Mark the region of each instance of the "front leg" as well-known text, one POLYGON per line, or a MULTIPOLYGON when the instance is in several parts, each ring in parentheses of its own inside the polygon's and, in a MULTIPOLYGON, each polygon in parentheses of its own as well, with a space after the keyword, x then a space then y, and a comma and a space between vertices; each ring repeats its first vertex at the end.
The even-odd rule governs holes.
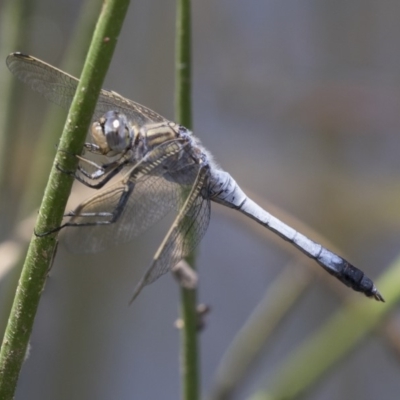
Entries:
POLYGON ((108 164, 105 164, 101 166, 98 166, 98 168, 95 172, 91 173, 87 172, 83 167, 79 166, 78 167, 76 172, 64 170, 59 164, 56 164, 56 168, 61 172, 72 176, 81 183, 88 187, 95 189, 100 189, 115 176, 121 171, 125 164, 125 163, 118 164, 116 163, 112 163, 108 164), (98 181, 95 183, 93 183, 88 180, 98 181), (84 177, 80 176, 81 173, 84 177))
POLYGON ((95 189, 100 189, 121 171, 126 164, 126 162, 115 162, 108 164, 103 164, 102 166, 98 166, 98 168, 95 172, 91 173, 85 170, 82 166, 78 165, 77 171, 74 173, 74 177, 80 182, 86 186, 95 189), (92 183, 86 179, 89 179, 97 183, 92 183), (84 177, 80 176, 79 173, 81 173, 84 177))
MULTIPOLYGON (((73 156, 81 160, 76 171, 70 171, 64 170, 58 163, 56 167, 59 171, 70 175, 86 186, 95 189, 100 189, 115 176, 121 171, 128 161, 124 156, 118 160, 100 165, 93 161, 78 155, 73 156), (95 172, 90 172, 81 164, 86 164, 92 168, 95 172)), ((86 143, 84 148, 88 148, 92 144, 86 143)), ((62 150, 65 154, 71 154, 62 150)))
POLYGON ((80 182, 86 186, 95 189, 100 189, 114 177, 119 173, 128 162, 126 159, 120 159, 117 161, 100 165, 90 160, 84 158, 80 156, 77 156, 81 162, 85 163, 95 168, 95 171, 90 173, 80 164, 78 165, 77 170, 74 174, 75 178, 80 182))
POLYGON ((98 145, 92 143, 86 142, 84 145, 84 149, 94 154, 104 155, 103 154, 103 153, 98 145))

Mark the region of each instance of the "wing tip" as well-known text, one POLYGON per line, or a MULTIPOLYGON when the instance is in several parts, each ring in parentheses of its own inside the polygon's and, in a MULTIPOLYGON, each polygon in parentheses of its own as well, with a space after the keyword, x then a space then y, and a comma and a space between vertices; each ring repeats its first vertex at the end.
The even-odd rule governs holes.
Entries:
POLYGON ((137 285, 135 289, 132 297, 128 304, 130 306, 135 300, 141 292, 145 285, 145 283, 143 279, 137 284, 137 285))

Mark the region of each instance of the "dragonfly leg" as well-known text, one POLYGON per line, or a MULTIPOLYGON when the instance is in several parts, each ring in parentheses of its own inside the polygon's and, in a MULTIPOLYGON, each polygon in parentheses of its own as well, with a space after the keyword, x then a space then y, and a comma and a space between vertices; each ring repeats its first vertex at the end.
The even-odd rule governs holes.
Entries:
POLYGON ((125 189, 122 193, 118 201, 113 210, 109 212, 81 212, 86 207, 86 201, 74 210, 64 215, 67 217, 71 217, 71 220, 62 225, 56 230, 59 230, 65 227, 80 226, 86 226, 107 225, 115 223, 118 220, 125 208, 126 203, 131 195, 135 185, 135 183, 131 181, 128 181, 125 186, 125 189), (87 222, 79 221, 78 223, 73 220, 78 218, 87 219, 87 222), (89 219, 96 219, 93 221, 89 221, 89 219))
POLYGON ((87 212, 81 212, 79 211, 85 207, 85 203, 78 206, 76 210, 64 214, 64 217, 71 217, 71 219, 78 218, 95 218, 97 221, 89 222, 73 222, 69 221, 64 223, 57 227, 45 232, 40 233, 35 230, 34 231, 35 236, 40 237, 44 237, 57 232, 67 227, 97 226, 98 225, 107 225, 115 223, 121 215, 130 196, 134 188, 135 184, 129 180, 126 185, 126 188, 121 195, 117 204, 111 212, 97 212, 93 213, 87 212), (98 220, 99 218, 103 218, 103 220, 98 220))
POLYGON ((79 165, 76 172, 74 173, 74 177, 80 182, 86 186, 95 189, 100 189, 123 169, 127 162, 125 161, 122 162, 118 161, 107 164, 99 165, 89 160, 79 157, 83 161, 95 167, 97 169, 91 173, 86 170, 83 166, 79 165))
POLYGON ((99 146, 95 144, 91 143, 85 143, 84 145, 84 149, 94 154, 102 154, 102 152, 99 146))
POLYGON ((101 177, 105 172, 107 167, 110 165, 114 164, 114 162, 106 164, 101 165, 93 161, 81 156, 77 155, 76 154, 76 158, 77 158, 83 163, 92 167, 96 170, 94 173, 90 173, 83 167, 79 164, 78 167, 81 172, 87 177, 91 179, 97 179, 101 177), (101 175, 99 174, 102 173, 101 175))
POLYGON ((88 187, 95 189, 100 189, 115 176, 120 172, 127 162, 126 159, 122 162, 115 161, 111 163, 100 165, 90 160, 84 158, 80 156, 75 156, 82 162, 84 162, 94 167, 95 171, 91 173, 86 170, 83 166, 79 165, 78 166, 76 171, 70 171, 63 168, 58 164, 56 164, 56 168, 61 172, 72 176, 81 183, 88 187), (91 181, 96 181, 96 183, 92 183, 91 181))
POLYGON ((62 229, 63 227, 62 225, 58 227, 42 233, 37 232, 35 228, 34 229, 34 235, 37 237, 45 237, 53 233, 55 233, 62 229))

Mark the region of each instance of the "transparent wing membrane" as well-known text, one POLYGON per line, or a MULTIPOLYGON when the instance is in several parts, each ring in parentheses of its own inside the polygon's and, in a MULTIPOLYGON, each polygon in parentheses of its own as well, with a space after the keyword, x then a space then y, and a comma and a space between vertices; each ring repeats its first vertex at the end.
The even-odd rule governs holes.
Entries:
POLYGON ((168 272, 181 260, 186 256, 198 245, 208 228, 210 216, 210 199, 201 197, 201 191, 207 183, 208 169, 203 168, 199 170, 198 176, 179 213, 157 252, 152 263, 139 283, 136 288, 131 303, 138 296, 143 287, 152 283, 162 275, 168 272))
MULTIPOLYGON (((178 209, 181 200, 182 186, 172 179, 170 174, 176 167, 176 155, 184 150, 177 140, 163 143, 150 152, 141 162, 131 168, 121 179, 99 191, 93 196, 79 205, 71 214, 71 219, 64 225, 67 227, 66 242, 69 249, 74 252, 83 252, 87 253, 101 251, 114 244, 124 243, 144 232, 174 208, 178 209)), ((199 165, 195 164, 180 171, 175 171, 176 179, 183 174, 193 185, 199 165)))
MULTIPOLYGON (((23 82, 29 85, 34 91, 38 92, 50 101, 66 109, 70 107, 72 100, 79 82, 79 80, 72 76, 34 57, 18 53, 13 53, 7 57, 6 63, 11 72, 23 82)), ((100 93, 93 119, 97 119, 110 110, 117 110, 123 113, 139 125, 151 122, 162 122, 167 120, 157 113, 146 107, 127 99, 115 92, 109 91, 103 89, 100 93)))
POLYGON ((121 181, 103 190, 78 207, 76 216, 71 217, 69 224, 78 225, 68 227, 66 231, 66 243, 70 251, 86 253, 102 251, 114 244, 124 243, 141 234, 161 219, 170 211, 176 207, 179 201, 180 186, 157 176, 148 176, 136 182, 125 182, 121 181), (121 202, 122 196, 127 196, 126 202, 121 202), (112 221, 115 214, 117 216, 116 220, 112 221))

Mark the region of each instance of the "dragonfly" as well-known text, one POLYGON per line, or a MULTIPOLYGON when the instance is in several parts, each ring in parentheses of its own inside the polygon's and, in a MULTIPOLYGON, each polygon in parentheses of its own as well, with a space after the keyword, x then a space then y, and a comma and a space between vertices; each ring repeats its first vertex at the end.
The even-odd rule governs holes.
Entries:
MULTIPOLYGON (((66 245, 74 252, 95 252, 103 250, 112 244, 123 243, 141 234, 169 213, 175 211, 175 219, 144 274, 135 288, 132 301, 136 299, 142 289, 169 271, 196 247, 204 235, 209 224, 211 202, 235 209, 286 240, 344 284, 353 289, 379 301, 384 299, 370 278, 343 258, 310 239, 270 214, 245 194, 230 174, 219 167, 197 137, 188 129, 163 117, 150 109, 113 92, 102 89, 99 95, 90 131, 92 140, 84 145, 85 152, 104 157, 105 163, 100 163, 79 155, 79 164, 76 171, 71 172, 79 182, 96 190, 96 193, 65 215, 69 220, 51 232, 66 228, 66 245)), ((9 70, 18 78, 49 100, 65 108, 69 108, 79 83, 78 79, 32 56, 17 52, 9 55, 6 61, 9 70)))

